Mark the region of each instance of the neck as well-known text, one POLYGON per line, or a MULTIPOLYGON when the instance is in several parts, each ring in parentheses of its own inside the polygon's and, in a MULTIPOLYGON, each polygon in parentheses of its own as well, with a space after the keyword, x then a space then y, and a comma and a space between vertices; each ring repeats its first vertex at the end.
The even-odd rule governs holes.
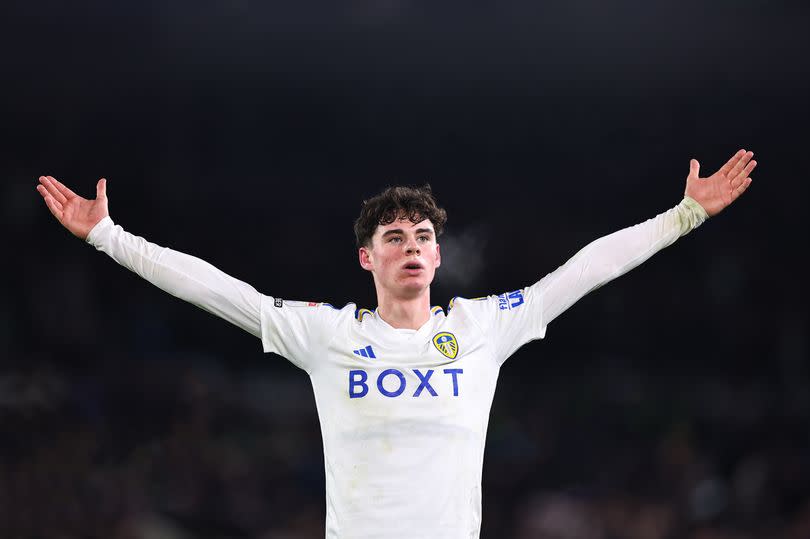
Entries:
POLYGON ((418 329, 430 319, 430 291, 428 287, 424 292, 413 298, 404 298, 394 297, 382 291, 378 290, 378 315, 387 323, 391 326, 398 329, 418 329))

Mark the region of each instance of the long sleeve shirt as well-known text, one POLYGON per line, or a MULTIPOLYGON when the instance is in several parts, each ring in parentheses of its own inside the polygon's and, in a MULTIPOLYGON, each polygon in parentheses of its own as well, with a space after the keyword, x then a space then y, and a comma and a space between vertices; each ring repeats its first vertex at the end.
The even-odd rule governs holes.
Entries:
POLYGON ((339 309, 327 303, 293 301, 265 295, 198 258, 159 246, 125 231, 107 216, 91 230, 86 242, 160 288, 230 322, 261 339, 263 350, 281 355, 305 371, 312 381, 323 436, 327 496, 326 538, 477 538, 480 532, 482 462, 490 409, 501 365, 522 345, 545 336, 548 324, 587 293, 625 273, 706 221, 706 211, 688 196, 680 204, 648 220, 597 239, 578 251, 572 258, 534 284, 524 288, 474 299, 455 298, 447 310, 434 306, 430 320, 417 330, 392 328, 373 311, 349 305, 339 309))

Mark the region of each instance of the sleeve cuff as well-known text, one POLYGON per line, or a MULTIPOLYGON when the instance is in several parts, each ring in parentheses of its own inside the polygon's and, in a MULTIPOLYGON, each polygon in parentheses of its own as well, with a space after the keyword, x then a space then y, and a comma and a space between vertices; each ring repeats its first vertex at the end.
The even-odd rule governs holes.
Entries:
POLYGON ((105 230, 114 226, 114 224, 110 216, 106 216, 95 225, 90 231, 85 241, 95 247, 98 247, 100 237, 105 230))
POLYGON ((710 217, 705 210, 699 203, 689 196, 685 196, 679 205, 683 219, 687 225, 687 231, 696 229, 710 217))

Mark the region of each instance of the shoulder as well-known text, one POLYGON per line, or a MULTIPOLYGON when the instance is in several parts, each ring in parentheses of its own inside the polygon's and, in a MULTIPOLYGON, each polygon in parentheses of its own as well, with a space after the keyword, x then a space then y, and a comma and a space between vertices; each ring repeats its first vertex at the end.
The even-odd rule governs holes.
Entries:
POLYGON ((475 324, 481 328, 488 326, 488 321, 494 313, 496 297, 495 295, 489 295, 469 298, 458 296, 452 298, 448 304, 447 311, 447 318, 451 320, 454 319, 469 319, 473 320, 475 324))
POLYGON ((290 300, 277 297, 262 296, 262 310, 270 316, 274 318, 279 317, 283 318, 288 317, 306 319, 313 319, 326 321, 334 323, 342 319, 353 319, 357 310, 354 303, 348 303, 341 308, 336 307, 330 303, 326 302, 306 301, 290 300))
POLYGON ((448 306, 448 312, 455 308, 460 306, 467 309, 488 309, 492 307, 499 311, 510 310, 519 306, 525 302, 526 288, 506 292, 471 298, 466 298, 458 296, 454 297, 450 302, 448 306))
POLYGON ((308 302, 309 306, 314 307, 321 317, 334 320, 349 321, 357 318, 358 309, 355 303, 350 302, 341 307, 337 307, 330 303, 326 302, 308 302))
POLYGON ((505 312, 511 311, 519 308, 526 302, 528 289, 524 288, 496 294, 492 294, 473 298, 455 297, 448 303, 448 315, 453 312, 460 313, 466 313, 478 319, 496 317, 505 312))
POLYGON ((451 299, 448 304, 447 311, 448 315, 455 309, 457 313, 461 310, 467 310, 484 309, 494 296, 492 294, 487 296, 483 296, 471 298, 467 298, 459 296, 456 296, 451 299))

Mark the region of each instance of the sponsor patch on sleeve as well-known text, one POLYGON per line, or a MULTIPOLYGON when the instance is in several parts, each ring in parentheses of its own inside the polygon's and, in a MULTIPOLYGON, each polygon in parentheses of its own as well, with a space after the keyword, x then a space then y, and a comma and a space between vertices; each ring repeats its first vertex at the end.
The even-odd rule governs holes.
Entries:
POLYGON ((500 310, 511 310, 518 307, 524 303, 523 290, 516 290, 514 291, 505 293, 498 295, 498 306, 500 310))

